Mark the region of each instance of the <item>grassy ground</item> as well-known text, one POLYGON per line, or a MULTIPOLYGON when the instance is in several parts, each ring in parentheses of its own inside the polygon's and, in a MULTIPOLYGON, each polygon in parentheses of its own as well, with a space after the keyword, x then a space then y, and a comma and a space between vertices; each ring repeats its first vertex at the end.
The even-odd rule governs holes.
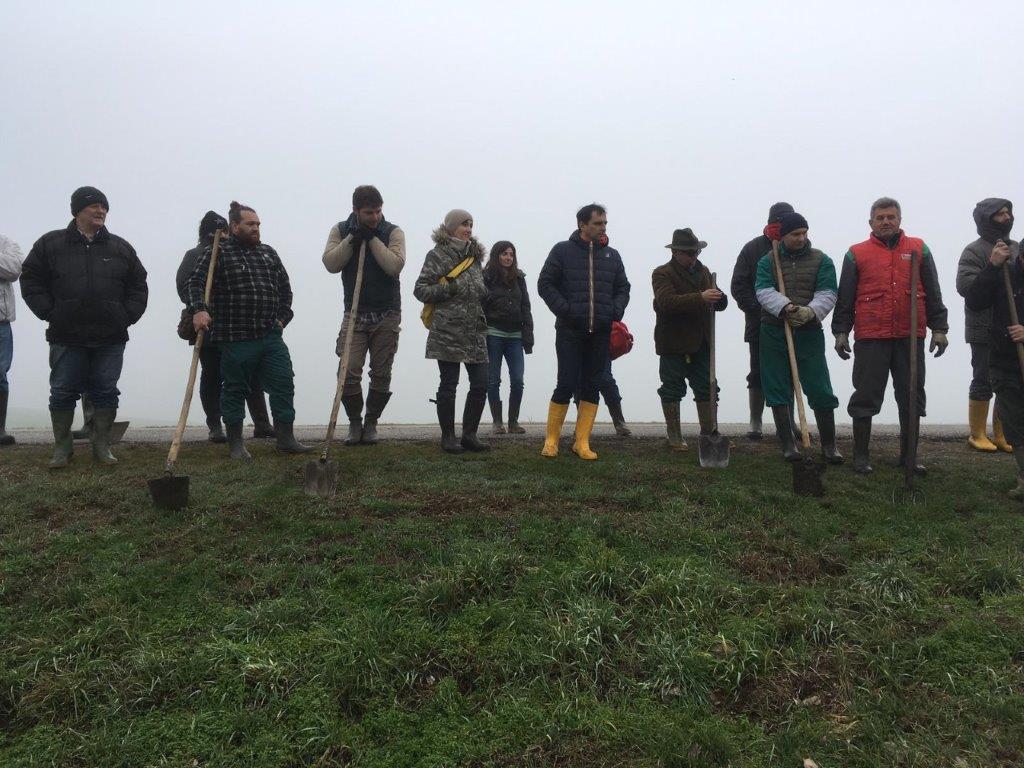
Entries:
POLYGON ((790 493, 790 473, 773 448, 738 447, 728 471, 701 472, 694 456, 668 456, 653 442, 604 442, 600 462, 542 461, 535 446, 508 446, 485 457, 446 458, 434 446, 399 444, 340 451, 345 471, 338 497, 327 504, 301 494, 302 463, 257 444, 251 466, 228 465, 220 448, 188 445, 182 471, 192 474, 192 507, 180 514, 157 513, 149 504, 145 480, 159 474, 164 449, 121 446, 119 468, 94 471, 84 457, 65 474, 46 474, 44 448, 5 450, 0 461, 0 766, 115 766, 800 766, 807 756, 823 767, 1020 765, 1024 755, 1024 513, 1002 495, 1013 482, 1009 457, 981 457, 953 444, 927 446, 933 469, 916 504, 905 503, 883 447, 871 479, 841 468, 828 471, 826 499, 799 499, 790 493))

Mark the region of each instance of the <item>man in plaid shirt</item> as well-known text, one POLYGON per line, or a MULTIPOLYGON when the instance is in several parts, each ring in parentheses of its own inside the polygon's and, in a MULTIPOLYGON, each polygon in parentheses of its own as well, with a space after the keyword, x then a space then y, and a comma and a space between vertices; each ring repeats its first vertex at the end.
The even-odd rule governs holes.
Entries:
POLYGON ((204 294, 212 247, 208 247, 197 260, 186 286, 195 330, 205 329, 221 350, 221 370, 223 381, 221 396, 222 413, 232 459, 248 460, 252 456, 245 450, 242 434, 245 398, 253 381, 258 378, 268 393, 271 411, 274 417, 278 450, 290 453, 300 453, 311 450, 294 438, 294 375, 288 349, 283 339, 283 329, 293 317, 291 289, 287 273, 275 250, 260 241, 260 219, 252 208, 232 202, 229 210, 230 238, 220 244, 210 304, 205 303, 204 294))

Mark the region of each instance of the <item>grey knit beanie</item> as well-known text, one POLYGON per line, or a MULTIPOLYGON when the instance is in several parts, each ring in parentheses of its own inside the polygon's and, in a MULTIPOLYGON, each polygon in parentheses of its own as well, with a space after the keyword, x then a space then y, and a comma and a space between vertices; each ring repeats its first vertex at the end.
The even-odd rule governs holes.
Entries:
POLYGON ((461 209, 453 209, 447 213, 444 219, 443 226, 446 232, 450 235, 454 235, 456 228, 467 220, 471 221, 473 217, 468 211, 461 209))

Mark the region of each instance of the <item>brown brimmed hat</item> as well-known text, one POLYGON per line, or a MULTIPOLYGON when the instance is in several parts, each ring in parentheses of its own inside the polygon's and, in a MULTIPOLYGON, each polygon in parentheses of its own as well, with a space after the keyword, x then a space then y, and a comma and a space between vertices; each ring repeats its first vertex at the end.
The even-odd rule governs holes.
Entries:
POLYGON ((698 239, 689 227, 682 229, 678 229, 674 231, 671 244, 664 246, 674 251, 700 251, 707 247, 707 242, 698 239))

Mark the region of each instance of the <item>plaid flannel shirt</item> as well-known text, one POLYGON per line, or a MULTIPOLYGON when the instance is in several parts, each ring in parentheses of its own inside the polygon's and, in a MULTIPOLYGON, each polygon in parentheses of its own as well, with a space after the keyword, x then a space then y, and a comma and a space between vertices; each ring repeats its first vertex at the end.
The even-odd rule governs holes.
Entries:
POLYGON ((206 278, 213 245, 207 246, 197 260, 187 283, 190 312, 208 311, 213 319, 210 339, 213 343, 251 340, 261 338, 276 327, 278 322, 285 327, 294 316, 291 306, 292 296, 288 275, 276 251, 266 243, 249 248, 233 236, 221 241, 215 270, 210 305, 204 302, 206 278))

